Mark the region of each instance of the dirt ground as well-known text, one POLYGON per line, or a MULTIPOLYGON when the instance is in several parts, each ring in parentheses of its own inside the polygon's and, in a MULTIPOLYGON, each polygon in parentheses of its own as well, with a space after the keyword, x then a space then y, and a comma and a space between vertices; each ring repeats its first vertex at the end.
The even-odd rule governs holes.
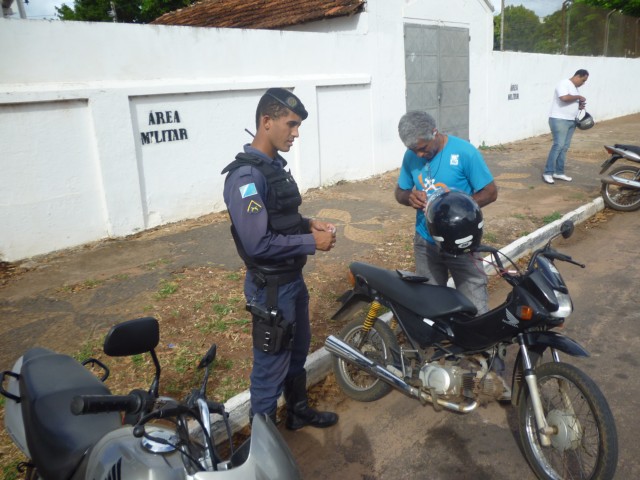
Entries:
MULTIPOLYGON (((11 264, 0 263, 0 370, 10 369, 16 358, 27 348, 38 345, 80 358, 101 357, 101 341, 112 324, 140 316, 155 316, 160 322, 161 337, 158 353, 163 369, 161 392, 179 397, 197 383, 195 366, 212 342, 218 343, 218 363, 208 388, 214 398, 222 401, 247 388, 251 364, 249 316, 245 311, 242 289, 244 271, 233 246, 225 213, 219 213, 158 228, 124 239, 107 240, 11 264)), ((338 228, 338 243, 334 251, 311 256, 304 274, 311 294, 312 351, 321 347, 327 335, 337 332, 343 326, 329 320, 337 306, 336 299, 347 288, 346 266, 355 260, 408 270, 413 268, 412 244, 414 211, 395 202, 393 196, 398 170, 358 182, 342 182, 331 187, 309 191, 304 195, 303 214, 334 222, 338 228)), ((599 196, 598 166, 607 157, 602 145, 616 143, 636 143, 640 114, 600 123, 587 132, 576 132, 566 168, 575 181, 549 186, 539 179, 551 141, 549 134, 482 150, 499 188, 499 201, 484 208, 485 226, 484 242, 501 247, 599 196)), ((152 369, 148 359, 106 359, 113 373, 107 383, 115 394, 150 385, 152 369)), ((0 467, 10 454, 7 436, 0 438, 0 467)))

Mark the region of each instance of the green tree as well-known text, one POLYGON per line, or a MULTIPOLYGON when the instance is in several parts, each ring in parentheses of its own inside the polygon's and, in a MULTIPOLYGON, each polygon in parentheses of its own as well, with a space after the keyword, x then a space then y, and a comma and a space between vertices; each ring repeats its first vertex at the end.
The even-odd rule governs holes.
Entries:
POLYGON ((599 7, 610 11, 613 10, 619 10, 625 15, 636 17, 640 17, 640 0, 574 0, 574 3, 587 5, 595 7, 599 7))
POLYGON ((640 17, 640 0, 575 0, 573 8, 579 6, 600 11, 602 18, 602 26, 599 30, 598 34, 602 40, 599 44, 599 48, 595 54, 624 57, 640 57, 640 33, 637 22, 640 17))
POLYGON ((73 9, 65 4, 56 9, 59 18, 63 20, 91 21, 96 22, 111 22, 115 21, 123 23, 140 23, 140 0, 74 0, 73 9), (112 6, 115 8, 115 18, 113 17, 112 6))
POLYGON ((148 23, 165 13, 190 5, 194 1, 188 0, 74 0, 73 7, 64 4, 60 7, 56 7, 57 16, 63 20, 71 20, 101 22, 140 23, 148 23), (115 19, 113 12, 115 8, 115 19))
POLYGON ((569 50, 568 54, 575 55, 598 56, 602 55, 624 57, 636 57, 640 54, 637 18, 622 15, 620 11, 614 11, 575 2, 566 11, 569 50))
POLYGON ((142 0, 141 5, 141 15, 145 23, 151 22, 152 21, 165 13, 186 7, 199 0, 142 0))
POLYGON ((569 49, 568 53, 572 55, 595 56, 599 56, 603 54, 606 12, 597 8, 577 4, 572 6, 568 14, 570 17, 569 42, 569 49))
POLYGON ((563 14, 562 11, 557 11, 546 17, 540 28, 540 34, 535 47, 535 53, 560 54, 565 52, 565 47, 566 41, 564 32, 566 32, 565 25, 566 18, 563 18, 563 14))
MULTIPOLYGON (((504 10, 504 49, 514 51, 533 52, 539 36, 541 28, 540 20, 535 13, 521 5, 517 6, 507 6, 504 10)), ((494 49, 500 50, 500 39, 502 15, 499 15, 494 18, 494 49)))
POLYGON ((604 17, 607 13, 600 9, 579 4, 575 4, 564 10, 559 10, 544 18, 544 22, 541 28, 541 33, 535 51, 539 53, 562 54, 593 56, 602 55, 603 49, 604 27, 604 17))

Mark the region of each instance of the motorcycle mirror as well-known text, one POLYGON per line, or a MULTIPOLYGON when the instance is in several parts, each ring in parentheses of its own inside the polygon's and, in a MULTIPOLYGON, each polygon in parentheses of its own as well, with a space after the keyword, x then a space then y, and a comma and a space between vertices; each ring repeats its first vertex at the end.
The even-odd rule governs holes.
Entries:
POLYGON ((216 355, 217 347, 215 343, 211 345, 211 346, 198 365, 198 369, 205 369, 205 372, 202 384, 200 390, 201 395, 206 398, 206 387, 208 382, 209 374, 209 366, 214 362, 216 355))
POLYGON ((215 359, 216 355, 217 348, 216 344, 212 344, 208 351, 207 352, 201 360, 197 368, 202 369, 212 364, 215 359))
POLYGON ((573 221, 569 220, 566 220, 561 224, 560 231, 563 238, 567 239, 572 236, 572 235, 574 231, 574 225, 573 221))
POLYGON ((144 317, 123 322, 112 327, 105 338, 103 349, 106 354, 113 357, 136 355, 153 351, 157 346, 159 342, 159 325, 157 320, 152 317, 144 317))

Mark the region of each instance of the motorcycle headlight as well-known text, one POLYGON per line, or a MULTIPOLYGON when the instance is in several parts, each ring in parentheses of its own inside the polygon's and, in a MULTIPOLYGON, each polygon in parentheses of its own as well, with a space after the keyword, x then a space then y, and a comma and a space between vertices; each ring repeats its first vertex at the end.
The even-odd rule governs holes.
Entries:
POLYGON ((573 309, 572 301, 569 294, 564 293, 554 290, 554 293, 557 299, 559 304, 559 308, 555 311, 550 313, 551 317, 558 318, 566 318, 572 313, 573 309))

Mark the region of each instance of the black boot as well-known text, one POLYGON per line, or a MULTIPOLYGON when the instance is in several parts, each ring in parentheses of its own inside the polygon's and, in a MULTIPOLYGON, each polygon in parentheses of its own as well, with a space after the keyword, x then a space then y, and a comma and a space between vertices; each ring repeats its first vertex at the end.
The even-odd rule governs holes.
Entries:
POLYGON ((296 430, 304 427, 308 425, 319 428, 324 428, 332 426, 338 422, 338 415, 331 412, 321 412, 309 407, 308 403, 306 385, 306 371, 293 378, 288 378, 285 380, 284 393, 287 406, 287 417, 285 425, 288 430, 296 430))

